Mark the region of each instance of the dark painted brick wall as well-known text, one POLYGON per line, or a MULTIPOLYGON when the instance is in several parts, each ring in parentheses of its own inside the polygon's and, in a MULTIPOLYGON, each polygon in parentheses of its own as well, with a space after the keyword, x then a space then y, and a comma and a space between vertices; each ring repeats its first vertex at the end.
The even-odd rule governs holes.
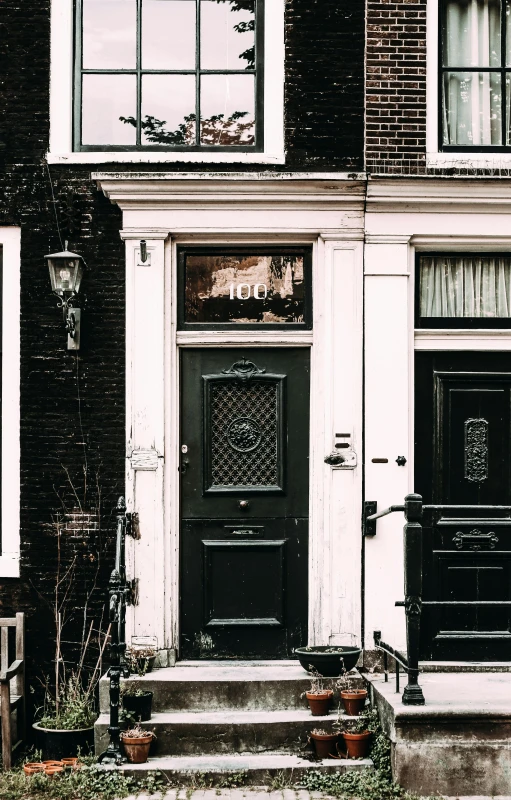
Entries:
POLYGON ((390 0, 367 0, 367 65, 366 94, 366 162, 368 171, 372 173, 403 173, 416 174, 424 171, 426 148, 426 0, 403 0, 397 3, 390 0))
MULTIPOLYGON (((2 66, 0 76, 0 224, 22 227, 21 304, 21 579, 0 579, 0 615, 25 610, 28 616, 29 681, 35 685, 37 675, 50 666, 52 654, 51 616, 42 596, 50 598, 55 578, 57 542, 52 520, 57 512, 77 506, 72 483, 86 512, 98 506, 98 487, 101 497, 103 539, 93 527, 81 537, 67 535, 65 560, 76 556, 80 575, 76 616, 78 620, 80 602, 95 573, 97 554, 111 544, 114 528, 112 510, 124 484, 124 255, 119 235, 121 212, 109 203, 89 178, 94 168, 48 167, 45 160, 49 136, 49 91, 50 15, 49 0, 2 0, 0 12, 0 48, 2 66), (43 259, 45 254, 61 249, 54 213, 71 248, 83 255, 89 268, 83 285, 88 301, 84 314, 83 348, 78 356, 66 350, 66 337, 43 259)), ((287 165, 278 169, 351 170, 363 167, 363 51, 364 3, 360 0, 286 0, 286 145, 289 155, 287 165)), ((100 584, 105 587, 112 560, 104 556, 100 584)), ((204 169, 200 166, 165 164, 165 169, 204 169)))

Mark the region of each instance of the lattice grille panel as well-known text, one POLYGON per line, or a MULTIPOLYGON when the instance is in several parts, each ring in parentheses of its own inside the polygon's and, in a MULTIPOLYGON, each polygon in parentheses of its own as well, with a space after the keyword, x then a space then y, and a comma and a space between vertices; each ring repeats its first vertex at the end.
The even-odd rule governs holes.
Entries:
POLYGON ((209 411, 210 427, 209 433, 210 463, 209 484, 211 488, 247 487, 258 486, 274 487, 279 485, 279 428, 278 383, 253 379, 245 382, 238 380, 212 383, 209 395, 210 407, 209 411))

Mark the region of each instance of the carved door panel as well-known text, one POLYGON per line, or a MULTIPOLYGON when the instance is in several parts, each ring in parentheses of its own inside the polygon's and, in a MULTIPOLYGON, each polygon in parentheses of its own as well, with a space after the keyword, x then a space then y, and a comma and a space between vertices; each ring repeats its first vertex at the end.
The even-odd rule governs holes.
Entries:
POLYGON ((183 349, 181 356, 181 518, 181 658, 291 658, 294 647, 307 640, 307 566, 309 455, 309 351, 301 348, 183 349))
POLYGON ((423 495, 425 504, 440 505, 439 509, 424 510, 423 584, 424 599, 458 601, 460 605, 441 608, 424 607, 422 614, 422 649, 424 658, 444 660, 508 660, 511 649, 511 607, 497 604, 511 599, 511 390, 511 355, 503 353, 418 353, 416 359, 416 456, 415 490, 423 495), (462 605, 467 601, 491 601, 497 605, 462 605))

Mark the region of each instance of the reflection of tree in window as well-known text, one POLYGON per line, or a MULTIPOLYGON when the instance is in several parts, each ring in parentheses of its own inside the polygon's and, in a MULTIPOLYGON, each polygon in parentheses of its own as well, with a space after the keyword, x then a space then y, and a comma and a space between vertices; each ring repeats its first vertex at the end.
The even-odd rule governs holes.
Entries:
MULTIPOLYGON (((229 145, 242 144, 252 145, 255 139, 253 131, 254 127, 254 119, 243 121, 249 112, 234 112, 226 119, 222 113, 206 119, 201 119, 201 141, 203 145, 229 145)), ((174 146, 195 144, 196 114, 191 114, 184 117, 184 121, 174 131, 170 131, 165 128, 166 121, 157 119, 153 116, 147 115, 141 122, 141 129, 148 142, 158 144, 169 144, 174 146)), ((136 117, 126 117, 120 116, 120 120, 125 123, 136 127, 136 117)))
MULTIPOLYGON (((229 113, 222 112, 200 117, 199 141, 202 146, 210 146, 255 145, 255 124, 254 113, 246 110, 236 110, 229 113)), ((143 139, 148 144, 179 146, 192 146, 197 144, 196 113, 190 113, 184 117, 174 130, 170 130, 166 127, 167 121, 146 113, 140 124, 143 139)), ((233 25, 233 30, 240 34, 255 33, 255 0, 213 0, 218 5, 230 4, 230 12, 245 12, 252 15, 252 19, 240 21, 233 25)), ((240 53, 237 57, 247 63, 240 68, 251 71, 255 69, 255 43, 240 53)), ((219 78, 226 77, 225 96, 227 102, 231 88, 227 83, 229 75, 238 74, 230 70, 208 72, 219 78)), ((136 128, 138 122, 134 116, 120 116, 120 121, 136 128)))

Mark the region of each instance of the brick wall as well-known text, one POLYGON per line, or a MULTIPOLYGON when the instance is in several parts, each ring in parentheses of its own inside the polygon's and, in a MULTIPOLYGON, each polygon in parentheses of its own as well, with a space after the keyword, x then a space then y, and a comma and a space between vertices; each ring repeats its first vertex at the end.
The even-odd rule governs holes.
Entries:
POLYGON ((426 0, 403 0, 397 3, 390 0, 367 0, 366 126, 366 166, 370 173, 400 173, 417 174, 425 171, 426 135, 426 0))

